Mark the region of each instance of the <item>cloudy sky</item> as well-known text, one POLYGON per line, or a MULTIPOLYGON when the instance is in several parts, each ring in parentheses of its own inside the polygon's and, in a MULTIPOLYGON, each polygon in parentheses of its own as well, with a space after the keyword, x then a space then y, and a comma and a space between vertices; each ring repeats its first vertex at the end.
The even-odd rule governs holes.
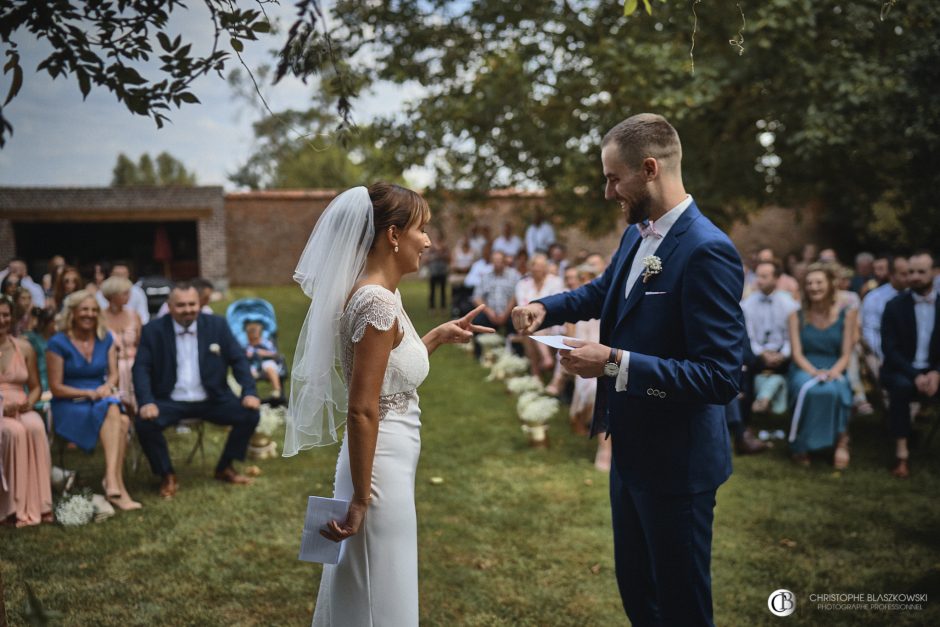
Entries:
MULTIPOLYGON (((199 78, 193 89, 202 103, 170 111, 171 123, 158 130, 151 119, 131 114, 108 90, 94 88, 84 102, 74 77, 51 79, 46 73, 35 73, 35 67, 48 54, 49 48, 31 39, 27 32, 14 35, 19 48, 25 79, 18 97, 3 111, 14 127, 14 134, 0 152, 0 185, 65 185, 94 186, 109 185, 117 155, 122 152, 136 160, 143 151, 155 155, 164 150, 183 161, 201 185, 221 185, 234 190, 226 175, 236 170, 250 155, 253 143, 251 125, 258 115, 251 106, 235 97, 227 83, 215 75, 199 78)), ((206 53, 211 45, 211 27, 204 5, 191 1, 189 10, 176 10, 167 30, 193 42, 193 53, 206 53)), ((360 122, 400 108, 404 101, 420 92, 414 87, 383 85, 354 103, 354 118, 360 122)), ((273 110, 307 107, 314 87, 287 77, 276 86, 261 87, 273 110)), ((247 43, 243 56, 251 69, 271 60, 268 51, 277 45, 272 39, 247 43)), ((291 2, 280 6, 267 4, 269 15, 289 26, 292 19, 291 2)), ((10 77, 0 75, 0 97, 6 97, 10 77)), ((239 64, 234 57, 227 64, 226 73, 239 64)), ((6 57, 0 44, 0 58, 6 57)))

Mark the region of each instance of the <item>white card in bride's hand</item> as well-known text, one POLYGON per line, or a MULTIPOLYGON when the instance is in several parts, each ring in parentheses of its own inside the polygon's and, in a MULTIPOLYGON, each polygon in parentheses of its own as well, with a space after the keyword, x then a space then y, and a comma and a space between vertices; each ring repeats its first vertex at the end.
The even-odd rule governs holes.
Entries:
POLYGON ((299 556, 298 560, 328 564, 337 564, 341 554, 342 542, 334 542, 320 535, 320 530, 326 528, 327 523, 332 520, 342 521, 346 518, 349 502, 344 500, 313 496, 309 496, 299 556))
POLYGON ((553 348, 564 350, 573 350, 574 346, 565 345, 564 340, 571 340, 577 342, 583 342, 583 340, 579 340, 576 338, 560 335, 548 335, 542 336, 536 335, 532 335, 531 338, 532 339, 553 348))

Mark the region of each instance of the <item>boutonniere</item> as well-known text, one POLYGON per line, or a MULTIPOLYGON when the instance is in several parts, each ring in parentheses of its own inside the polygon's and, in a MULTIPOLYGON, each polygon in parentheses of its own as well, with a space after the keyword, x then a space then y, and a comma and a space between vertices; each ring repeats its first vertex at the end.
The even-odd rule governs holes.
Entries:
POLYGON ((220 345, 216 343, 213 343, 209 345, 209 351, 214 354, 218 355, 221 353, 221 349, 220 345))
POLYGON ((662 263, 660 258, 654 255, 646 256, 642 261, 644 269, 642 277, 645 284, 648 280, 657 274, 661 273, 662 269, 662 263))

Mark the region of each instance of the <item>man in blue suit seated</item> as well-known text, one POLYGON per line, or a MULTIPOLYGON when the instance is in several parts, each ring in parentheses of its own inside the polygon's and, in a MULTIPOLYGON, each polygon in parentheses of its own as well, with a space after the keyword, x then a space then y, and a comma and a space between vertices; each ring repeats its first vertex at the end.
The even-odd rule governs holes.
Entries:
POLYGON ((135 391, 140 408, 135 425, 141 445, 154 473, 162 477, 159 496, 169 499, 177 493, 178 485, 163 430, 186 418, 198 418, 232 427, 214 474, 216 478, 229 483, 246 485, 252 482, 232 467, 233 460, 243 460, 251 437, 258 423, 260 402, 244 351, 232 334, 222 317, 200 313, 199 292, 190 283, 178 283, 169 294, 169 315, 152 320, 143 329, 133 369, 135 391), (229 366, 243 390, 240 401, 234 394, 226 381, 229 366))
POLYGON ((891 472, 897 478, 906 478, 910 475, 908 441, 912 433, 910 405, 914 400, 936 398, 940 389, 940 301, 933 283, 933 256, 927 251, 913 255, 909 260, 908 281, 909 291, 901 293, 885 305, 881 326, 881 337, 884 360, 880 375, 881 381, 890 398, 889 417, 891 434, 895 439, 895 462, 891 472))
POLYGON ((595 318, 601 319, 600 343, 571 341, 572 351, 562 351, 562 364, 570 373, 599 378, 591 435, 604 431, 612 440, 613 460, 610 479, 616 574, 625 612, 634 626, 682 626, 713 625, 710 570, 713 512, 717 489, 731 474, 730 442, 725 423, 725 407, 738 395, 746 333, 739 300, 743 287, 742 263, 731 241, 703 215, 684 188, 681 173, 681 145, 675 129, 660 115, 638 114, 612 128, 603 139, 601 158, 606 179, 605 198, 619 202, 629 225, 605 274, 577 290, 549 297, 512 311, 516 329, 527 334, 546 326, 595 318))

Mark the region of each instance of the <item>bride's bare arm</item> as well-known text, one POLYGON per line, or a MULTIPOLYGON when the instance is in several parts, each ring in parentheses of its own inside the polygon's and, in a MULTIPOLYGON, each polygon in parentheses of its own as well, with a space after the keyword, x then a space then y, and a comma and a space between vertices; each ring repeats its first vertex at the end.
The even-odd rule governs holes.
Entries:
POLYGON ((459 319, 447 322, 434 328, 422 338, 430 356, 441 344, 467 343, 472 341, 474 333, 495 333, 493 328, 476 325, 472 323, 476 316, 486 307, 483 303, 459 319))
POLYGON ((347 417, 347 432, 351 475, 354 491, 345 522, 331 521, 321 535, 335 541, 342 541, 358 532, 371 498, 371 480, 379 423, 379 397, 390 354, 397 337, 397 324, 385 332, 368 325, 362 338, 355 346, 349 393, 349 403, 347 417))

